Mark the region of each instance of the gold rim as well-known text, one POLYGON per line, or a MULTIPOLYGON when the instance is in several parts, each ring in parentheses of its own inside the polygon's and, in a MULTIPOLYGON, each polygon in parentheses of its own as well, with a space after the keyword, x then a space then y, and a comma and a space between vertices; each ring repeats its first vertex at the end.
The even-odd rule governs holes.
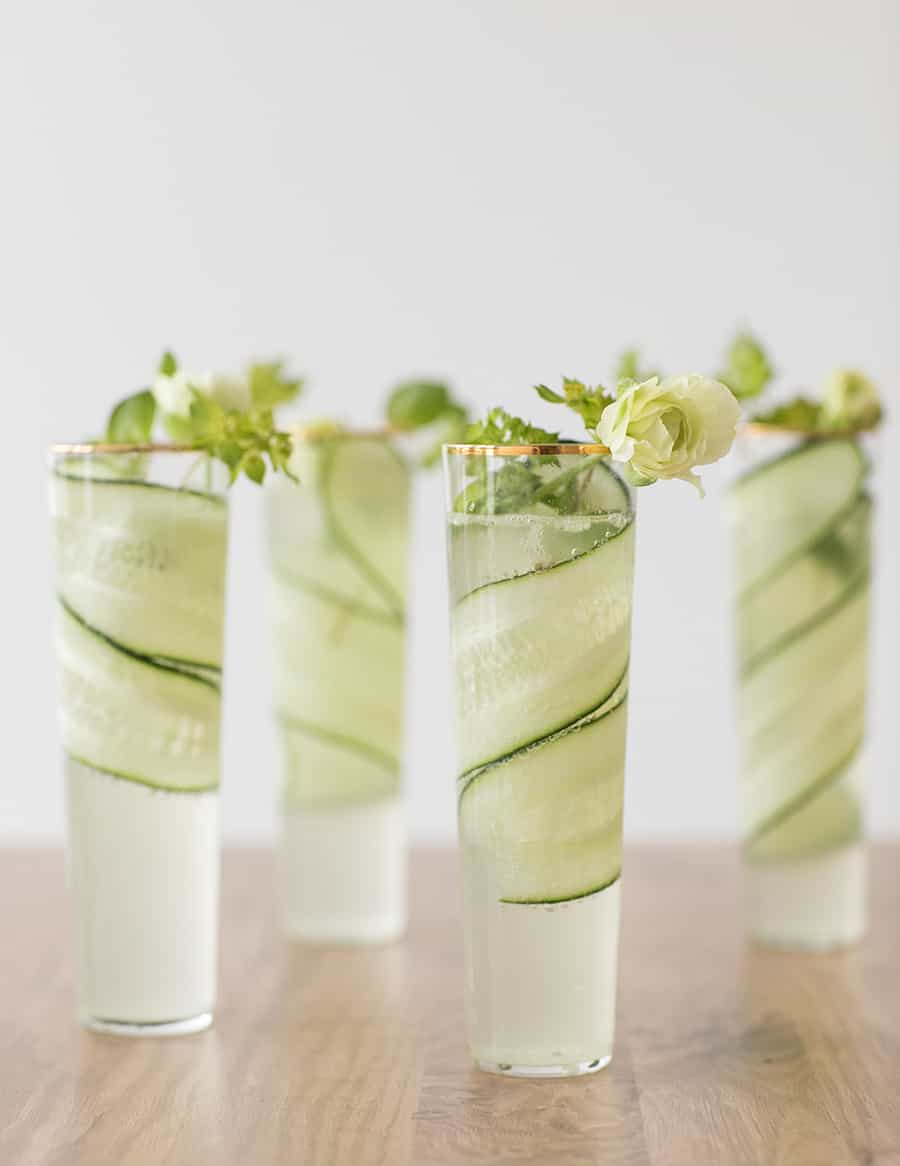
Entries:
POLYGON ((167 452, 178 453, 192 452, 197 453, 205 452, 190 444, 166 443, 128 443, 83 442, 79 443, 51 443, 48 448, 50 455, 129 454, 147 454, 167 452))
POLYGON ((468 444, 453 443, 442 446, 447 453, 466 456, 478 455, 487 456, 547 456, 570 455, 595 455, 606 456, 612 453, 607 446, 600 444, 559 443, 553 444, 507 445, 468 444))
POLYGON ((759 437, 779 435, 814 440, 844 439, 874 432, 883 424, 883 417, 865 426, 828 430, 802 428, 762 421, 749 421, 744 423, 740 430, 740 436, 759 437))

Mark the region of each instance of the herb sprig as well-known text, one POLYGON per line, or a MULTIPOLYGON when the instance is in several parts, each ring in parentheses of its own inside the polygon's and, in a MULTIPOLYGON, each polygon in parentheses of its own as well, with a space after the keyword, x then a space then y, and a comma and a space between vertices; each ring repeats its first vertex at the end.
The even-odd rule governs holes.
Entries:
MULTIPOLYGON (((499 466, 491 465, 488 457, 467 458, 465 463, 467 484, 454 501, 454 510, 464 513, 523 513, 542 505, 555 513, 566 514, 577 512, 581 492, 589 469, 599 458, 587 459, 550 478, 541 472, 542 467, 560 465, 559 457, 548 454, 530 454, 517 457, 504 456, 499 466)), ((546 445, 569 444, 559 433, 538 427, 499 406, 488 411, 485 419, 468 426, 464 439, 467 444, 492 445, 546 445)))
POLYGON ((763 393, 774 377, 775 371, 762 345, 752 334, 745 330, 737 332, 726 353, 725 367, 718 375, 718 379, 728 386, 736 397, 740 400, 750 399, 763 393))
MULTIPOLYGON (((639 381, 633 377, 642 375, 639 354, 633 349, 623 353, 618 370, 628 375, 618 378, 615 389, 569 377, 562 378, 561 392, 541 383, 533 387, 542 401, 566 407, 578 416, 592 441, 603 447, 603 455, 620 464, 620 472, 633 486, 647 486, 661 479, 682 479, 702 492, 702 484, 695 468, 720 460, 732 446, 740 410, 733 392, 719 380, 692 373, 661 379, 657 373, 639 381)), ((495 469, 477 466, 467 473, 476 480, 465 487, 457 501, 457 507, 468 511, 518 509, 539 503, 569 513, 578 505, 580 485, 577 466, 555 478, 553 486, 525 460, 495 469)), ((528 439, 522 435, 534 432, 533 445, 553 437, 557 443, 560 435, 537 431, 526 422, 500 410, 491 412, 472 438, 486 444, 514 444, 528 439)))
MULTIPOLYGON (((829 376, 819 398, 803 393, 752 414, 751 421, 808 434, 823 434, 840 431, 856 431, 874 427, 881 419, 883 411, 875 385, 862 372, 850 369, 839 369, 829 376)), ((760 341, 747 331, 740 331, 726 352, 725 370, 719 376, 739 399, 746 400, 760 396, 767 390, 775 376, 775 371, 760 341)))
POLYGON ((181 443, 224 463, 232 483, 242 475, 257 483, 263 483, 268 468, 287 473, 292 446, 291 436, 276 425, 274 407, 298 397, 303 385, 302 379, 289 376, 280 360, 250 364, 242 377, 220 378, 193 376, 182 371, 173 353, 166 351, 161 358, 153 387, 141 390, 118 403, 111 412, 106 429, 106 441, 119 444, 145 444, 150 442, 158 425, 171 440, 181 443))
POLYGON ((466 429, 463 441, 470 444, 509 445, 558 444, 561 440, 559 433, 545 430, 535 426, 511 414, 501 407, 496 407, 488 411, 483 421, 473 423, 466 429))
POLYGON ((461 440, 469 421, 467 408, 455 398, 446 383, 427 379, 413 379, 399 383, 390 394, 385 409, 387 423, 394 429, 404 432, 422 431, 427 433, 431 439, 417 459, 423 467, 431 467, 440 460, 442 444, 461 440))
POLYGON ((535 390, 542 399, 550 403, 566 405, 580 416, 588 430, 592 432, 596 430, 604 409, 615 399, 616 394, 599 384, 593 387, 575 379, 563 377, 562 382, 563 392, 559 393, 542 384, 534 386, 535 390))

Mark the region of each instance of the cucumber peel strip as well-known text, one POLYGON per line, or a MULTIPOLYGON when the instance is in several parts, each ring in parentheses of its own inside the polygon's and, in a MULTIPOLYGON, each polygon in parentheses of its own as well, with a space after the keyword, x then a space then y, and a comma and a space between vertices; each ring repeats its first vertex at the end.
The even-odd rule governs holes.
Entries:
POLYGON ((601 893, 617 883, 622 875, 621 865, 615 875, 602 884, 579 893, 553 898, 501 898, 499 902, 512 906, 547 906, 558 905, 588 898, 601 893))
POLYGON ((839 613, 869 582, 870 572, 867 566, 857 573, 843 590, 831 603, 808 619, 794 626, 776 641, 756 656, 749 659, 742 668, 740 673, 741 679, 748 679, 754 675, 772 659, 776 658, 784 651, 824 625, 835 615, 839 613))
MULTIPOLYGON (((857 474, 843 504, 829 515, 826 520, 805 539, 738 591, 737 602, 741 602, 780 573, 798 558, 809 552, 833 526, 847 516, 847 512, 857 503, 862 494, 862 484, 870 467, 870 461, 856 442, 845 439, 830 439, 804 442, 769 460, 747 471, 734 483, 729 492, 729 500, 733 508, 740 507, 743 490, 757 481, 761 476, 780 469, 788 462, 805 457, 813 457, 841 446, 853 451, 857 462, 857 474)), ((740 518, 731 520, 741 522, 740 518)))
POLYGON ((324 585, 273 564, 272 570, 274 575, 287 585, 307 592, 326 602, 331 603, 344 611, 349 615, 372 620, 376 622, 393 626, 402 629, 406 623, 404 615, 394 610, 384 610, 372 607, 361 601, 346 597, 324 585))
MULTIPOLYGON (((377 593, 381 595, 391 609, 401 621, 405 615, 405 605, 401 597, 344 530, 337 518, 331 493, 330 482, 335 466, 339 445, 333 442, 323 450, 319 476, 319 487, 325 519, 332 537, 377 593)), ((400 458, 389 442, 384 445, 402 463, 400 458)))
POLYGON ((87 632, 116 651, 138 662, 161 671, 171 673, 207 686, 217 692, 221 692, 221 684, 212 676, 220 676, 222 670, 214 665, 198 664, 191 666, 191 662, 173 660, 141 653, 132 649, 104 633, 85 620, 61 595, 57 595, 58 603, 65 613, 87 632))
POLYGON ((184 486, 169 486, 161 483, 148 481, 137 478, 106 478, 68 473, 56 468, 52 472, 55 477, 65 480, 86 484, 91 488, 112 486, 161 491, 178 495, 186 495, 203 500, 222 508, 227 506, 226 500, 217 494, 184 486))
POLYGON ((394 776, 400 772, 399 760, 366 743, 346 735, 316 725, 286 713, 279 713, 279 720, 286 728, 303 733, 338 747, 357 753, 383 768, 394 776))
MULTIPOLYGON (((467 793, 484 775, 579 732, 590 729, 618 711, 624 709, 628 695, 627 667, 611 696, 590 713, 567 726, 514 751, 503 758, 479 767, 458 778, 460 785, 458 799, 460 807, 467 793)), ((501 897, 498 902, 508 905, 536 906, 541 905, 556 905, 590 897, 607 889, 619 880, 621 873, 621 862, 613 875, 598 885, 570 894, 562 894, 553 896, 501 897)), ((620 806, 618 813, 611 818, 604 833, 621 831, 622 810, 620 806)))
POLYGON ((634 516, 632 512, 625 524, 601 544, 584 550, 573 556, 552 564, 496 579, 482 584, 465 593, 455 604, 454 610, 458 610, 472 597, 491 588, 538 576, 542 576, 576 564, 588 556, 598 553, 617 539, 631 530, 634 524, 634 516))
POLYGON ((744 849, 748 850, 774 829, 782 825, 812 802, 838 781, 859 753, 864 739, 861 736, 839 762, 815 779, 805 788, 753 829, 744 842, 744 849))
POLYGON ((72 761, 90 771, 138 785, 151 790, 180 795, 185 794, 216 792, 220 786, 218 782, 192 786, 167 784, 151 780, 129 773, 100 766, 83 758, 67 750, 65 755, 72 761))
POLYGON ((627 680, 628 672, 627 660, 624 670, 610 693, 596 706, 567 724, 508 753, 476 767, 457 777, 458 796, 461 800, 469 786, 486 772, 512 761, 525 754, 532 752, 593 724, 603 719, 621 706, 627 698, 628 692, 627 680))

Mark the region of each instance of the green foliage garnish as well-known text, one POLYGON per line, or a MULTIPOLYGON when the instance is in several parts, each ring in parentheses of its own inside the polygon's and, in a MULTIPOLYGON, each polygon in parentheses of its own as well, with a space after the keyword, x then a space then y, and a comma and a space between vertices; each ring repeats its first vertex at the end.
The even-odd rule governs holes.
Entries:
POLYGON ((302 381, 287 376, 280 361, 251 364, 244 377, 211 379, 191 377, 181 372, 172 352, 163 353, 154 385, 119 402, 112 411, 107 425, 106 440, 113 443, 142 444, 150 442, 157 423, 172 440, 189 446, 227 465, 231 483, 243 474, 256 483, 263 481, 268 467, 287 473, 292 444, 290 435, 276 427, 273 412, 275 405, 295 398, 302 390, 302 381))
POLYGON ((303 388, 302 378, 294 378, 287 375, 284 370, 284 363, 281 359, 268 362, 250 363, 247 372, 247 382, 253 407, 258 410, 274 409, 278 405, 294 400, 299 396, 303 388))
POLYGON ((804 431, 817 431, 823 428, 821 404, 805 396, 798 396, 763 413, 754 414, 753 420, 763 424, 774 425, 804 431))
POLYGON ((551 403, 566 405, 580 415, 588 431, 594 431, 599 423, 602 412, 615 398, 615 394, 600 385, 591 387, 578 380, 562 377, 563 390, 562 395, 542 384, 534 386, 535 390, 542 399, 551 403))
MULTIPOLYGON (((820 399, 799 395, 788 401, 752 415, 751 420, 764 425, 777 426, 807 434, 862 431, 877 426, 884 414, 876 386, 867 376, 856 369, 836 369, 827 379, 820 399)), ((760 344, 749 333, 739 333, 728 352, 728 370, 719 376, 740 399, 755 396, 764 390, 773 376, 773 370, 760 344)))
POLYGON ((143 390, 119 402, 113 410, 107 423, 105 439, 109 444, 146 444, 151 440, 156 414, 156 402, 151 390, 143 390))
POLYGON ((550 465, 559 467, 559 457, 547 455, 524 455, 520 457, 504 457, 498 469, 491 465, 488 457, 467 458, 467 475, 471 479, 454 501, 454 510, 461 513, 476 514, 494 514, 540 512, 539 508, 560 514, 578 513, 583 489, 595 464, 603 459, 601 455, 579 459, 577 464, 549 478, 540 473, 541 468, 550 465))
POLYGON ((406 430, 415 429, 432 424, 444 415, 447 410, 454 407, 448 386, 441 382, 425 380, 410 380, 397 385, 389 396, 386 407, 386 414, 389 424, 399 429, 406 430))
POLYGON ((177 359, 171 351, 167 350, 162 354, 158 367, 158 373, 162 376, 174 376, 178 370, 177 359))
POLYGON ((619 359, 615 374, 616 381, 620 385, 624 382, 630 384, 643 382, 661 374, 656 370, 641 367, 639 350, 635 348, 630 348, 623 351, 619 359))
POLYGON ((424 379, 406 381, 398 384, 389 396, 386 407, 386 418, 390 426, 401 431, 432 430, 435 439, 419 456, 420 463, 427 468, 440 461, 442 443, 461 440, 468 422, 468 410, 454 398, 446 383, 424 379))
POLYGON ((755 397, 762 393, 774 376, 774 371, 762 346, 754 336, 745 330, 737 334, 726 352, 726 367, 717 376, 720 381, 726 385, 739 400, 755 397))
MULTIPOLYGON (((561 514, 577 513, 582 490, 591 468, 600 458, 587 458, 550 478, 540 472, 543 466, 560 466, 559 457, 548 454, 503 457, 498 467, 487 457, 466 458, 466 472, 470 480, 454 501, 456 512, 475 514, 524 513, 541 506, 561 514)), ((465 435, 465 443, 491 445, 554 445, 567 443, 558 433, 544 430, 498 407, 489 411, 484 420, 470 426, 465 435)))
POLYGON ((191 445, 228 466, 231 483, 243 474, 257 484, 263 483, 269 462, 273 470, 289 473, 288 464, 292 449, 292 440, 289 434, 277 428, 270 408, 254 408, 246 412, 224 408, 209 396, 198 392, 190 404, 191 445))
POLYGON ((463 439, 468 444, 509 445, 556 444, 560 442, 560 434, 544 430, 510 414, 500 406, 488 411, 484 420, 467 426, 463 439))

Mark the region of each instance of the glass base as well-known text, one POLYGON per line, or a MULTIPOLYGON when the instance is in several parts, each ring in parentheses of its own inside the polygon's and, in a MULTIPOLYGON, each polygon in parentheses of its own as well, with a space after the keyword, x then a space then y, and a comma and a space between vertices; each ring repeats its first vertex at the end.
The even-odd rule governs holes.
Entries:
POLYGON ((366 803, 293 809, 284 813, 280 857, 282 928, 288 939, 321 944, 385 944, 400 939, 406 928, 406 850, 403 803, 399 796, 366 803))
POLYGON ((402 939, 406 930, 406 915, 367 920, 336 920, 325 923, 301 923, 286 921, 284 925, 285 938, 293 942, 327 946, 386 946, 402 939))
POLYGON ((208 1029, 213 1024, 213 1013, 205 1012, 185 1019, 161 1022, 131 1022, 108 1020, 90 1016, 79 1017, 79 1023, 85 1028, 95 1032, 110 1035, 138 1037, 180 1036, 198 1033, 208 1029))
POLYGON ((836 950, 858 942, 864 934, 866 925, 866 854, 862 843, 847 848, 800 860, 747 865, 745 882, 750 936, 757 943, 778 949, 821 953, 836 950))
POLYGON ((545 1066, 527 1065, 513 1065, 479 1060, 475 1061, 476 1067, 482 1071, 508 1077, 545 1078, 575 1077, 596 1073, 609 1065, 613 1056, 609 1054, 603 1058, 586 1062, 578 1062, 567 1065, 549 1065, 545 1066))

